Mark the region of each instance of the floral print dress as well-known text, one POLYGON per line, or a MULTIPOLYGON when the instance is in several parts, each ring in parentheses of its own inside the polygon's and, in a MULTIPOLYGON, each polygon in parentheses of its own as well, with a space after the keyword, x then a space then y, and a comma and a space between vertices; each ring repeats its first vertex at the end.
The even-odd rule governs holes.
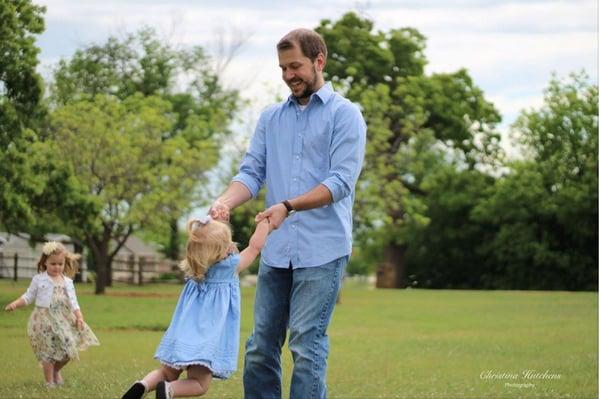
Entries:
POLYGON ((84 350, 93 345, 99 345, 99 341, 89 326, 84 321, 82 330, 77 329, 75 316, 72 311, 64 284, 54 284, 51 303, 49 308, 37 307, 33 310, 28 323, 28 336, 34 353, 39 361, 51 363, 66 360, 79 359, 78 351, 84 350))

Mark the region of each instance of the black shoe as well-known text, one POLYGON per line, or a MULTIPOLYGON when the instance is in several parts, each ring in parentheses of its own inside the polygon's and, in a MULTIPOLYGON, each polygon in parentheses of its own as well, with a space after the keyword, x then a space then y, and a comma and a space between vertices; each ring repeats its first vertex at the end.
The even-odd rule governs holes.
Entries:
POLYGON ((172 396, 169 388, 169 384, 165 381, 162 381, 157 384, 156 391, 156 399, 172 399, 172 396))
POLYGON ((145 386, 140 382, 135 382, 122 397, 122 399, 142 399, 146 391, 145 386))

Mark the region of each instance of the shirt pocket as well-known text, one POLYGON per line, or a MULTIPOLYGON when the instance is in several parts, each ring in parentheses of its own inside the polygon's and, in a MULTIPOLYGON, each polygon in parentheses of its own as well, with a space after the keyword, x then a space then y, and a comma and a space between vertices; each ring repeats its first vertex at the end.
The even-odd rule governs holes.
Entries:
POLYGON ((307 129, 305 136, 304 149, 305 166, 314 168, 321 173, 327 173, 329 169, 329 157, 331 141, 332 128, 330 123, 315 123, 307 129))

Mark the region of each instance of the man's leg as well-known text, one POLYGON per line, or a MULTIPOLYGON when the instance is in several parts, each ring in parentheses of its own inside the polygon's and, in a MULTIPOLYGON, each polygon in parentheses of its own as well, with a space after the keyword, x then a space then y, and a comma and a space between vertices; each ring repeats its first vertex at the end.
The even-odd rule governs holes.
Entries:
POLYGON ((294 365, 290 393, 290 399, 301 399, 326 398, 327 394, 326 381, 326 373, 329 344, 326 332, 331 318, 348 258, 345 256, 334 261, 318 267, 304 268, 294 270, 293 276, 289 326, 290 330, 289 346, 294 360, 294 365))
POLYGON ((252 336, 247 340, 244 367, 244 399, 251 399, 259 398, 263 399, 281 398, 281 348, 285 340, 287 326, 289 314, 289 303, 292 274, 292 269, 273 268, 266 265, 261 261, 255 298, 254 313, 254 328, 252 336))

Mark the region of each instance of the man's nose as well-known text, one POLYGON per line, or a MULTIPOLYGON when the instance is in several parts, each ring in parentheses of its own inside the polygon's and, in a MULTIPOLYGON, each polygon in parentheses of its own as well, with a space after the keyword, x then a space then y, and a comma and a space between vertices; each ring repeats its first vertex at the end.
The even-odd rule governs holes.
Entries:
POLYGON ((288 70, 283 73, 283 78, 285 81, 289 81, 290 80, 294 77, 294 73, 293 72, 288 70))

